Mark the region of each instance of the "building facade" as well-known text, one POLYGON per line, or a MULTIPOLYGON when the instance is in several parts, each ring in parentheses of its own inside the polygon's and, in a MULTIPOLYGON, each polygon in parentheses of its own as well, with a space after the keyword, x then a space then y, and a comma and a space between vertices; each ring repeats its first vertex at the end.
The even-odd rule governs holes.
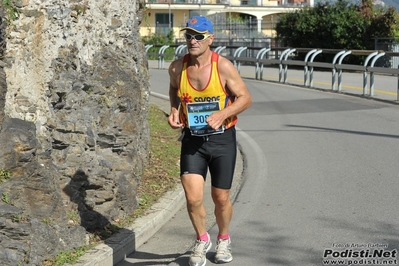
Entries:
POLYGON ((176 39, 183 38, 183 33, 179 31, 184 27, 186 21, 191 17, 195 15, 201 15, 209 17, 214 24, 215 32, 216 36, 221 37, 232 36, 240 38, 267 36, 273 37, 274 33, 274 27, 280 14, 294 11, 301 8, 314 6, 314 0, 146 0, 146 8, 144 20, 141 25, 140 32, 141 36, 149 36, 154 34, 167 35, 172 33, 176 39))

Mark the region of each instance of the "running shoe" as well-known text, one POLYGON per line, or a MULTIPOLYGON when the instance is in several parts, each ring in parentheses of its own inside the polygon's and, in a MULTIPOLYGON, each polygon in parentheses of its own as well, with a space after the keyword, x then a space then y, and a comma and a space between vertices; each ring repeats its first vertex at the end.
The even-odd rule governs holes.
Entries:
POLYGON ((192 266, 205 266, 206 264, 207 259, 206 258, 206 254, 210 249, 212 245, 208 233, 208 237, 209 241, 208 242, 197 240, 196 241, 189 259, 189 265, 192 266))
POLYGON ((232 261, 233 259, 231 251, 231 243, 230 239, 221 239, 217 241, 216 251, 215 258, 215 263, 227 263, 232 261))

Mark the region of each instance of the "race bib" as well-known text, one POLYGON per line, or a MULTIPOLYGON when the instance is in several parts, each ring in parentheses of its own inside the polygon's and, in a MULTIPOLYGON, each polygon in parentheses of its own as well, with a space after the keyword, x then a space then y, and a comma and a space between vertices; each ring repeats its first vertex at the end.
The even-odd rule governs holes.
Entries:
POLYGON ((204 102, 202 103, 187 103, 188 126, 190 130, 192 135, 199 136, 204 136, 214 134, 219 134, 224 132, 224 127, 222 126, 218 129, 214 129, 207 124, 206 119, 214 112, 220 110, 219 102, 204 102))

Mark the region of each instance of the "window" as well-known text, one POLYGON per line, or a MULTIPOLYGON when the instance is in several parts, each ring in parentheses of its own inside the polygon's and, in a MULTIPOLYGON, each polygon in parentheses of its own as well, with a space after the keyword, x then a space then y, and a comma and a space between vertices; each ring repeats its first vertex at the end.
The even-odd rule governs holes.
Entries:
POLYGON ((156 29, 156 33, 159 34, 163 35, 165 36, 169 34, 169 26, 172 30, 173 26, 173 14, 171 13, 158 13, 156 14, 155 15, 156 29), (169 23, 169 16, 170 18, 170 26, 169 23))

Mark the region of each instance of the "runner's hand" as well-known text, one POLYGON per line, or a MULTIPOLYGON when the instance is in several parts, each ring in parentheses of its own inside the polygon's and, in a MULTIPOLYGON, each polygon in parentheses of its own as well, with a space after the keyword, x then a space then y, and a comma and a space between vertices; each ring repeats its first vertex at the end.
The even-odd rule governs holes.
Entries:
POLYGON ((225 118, 221 112, 219 111, 211 114, 206 120, 206 121, 208 124, 210 126, 215 130, 219 129, 222 125, 225 119, 225 118))
POLYGON ((185 126, 181 123, 180 124, 179 117, 179 113, 176 111, 172 111, 168 118, 168 122, 170 126, 174 129, 181 128, 185 126))

